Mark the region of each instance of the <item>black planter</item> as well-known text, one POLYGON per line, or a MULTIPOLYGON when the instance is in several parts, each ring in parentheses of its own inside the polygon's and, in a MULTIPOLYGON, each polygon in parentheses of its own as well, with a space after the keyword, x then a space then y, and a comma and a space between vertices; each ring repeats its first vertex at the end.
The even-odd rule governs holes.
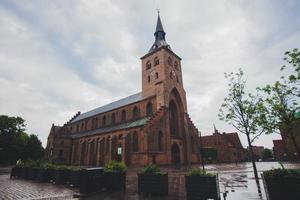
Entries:
POLYGON ((77 172, 81 173, 80 174, 80 193, 87 194, 96 192, 101 191, 104 187, 105 180, 104 173, 104 169, 102 168, 87 168, 77 172))
POLYGON ((75 187, 79 187, 80 185, 81 178, 81 174, 82 170, 71 170, 69 173, 69 182, 70 186, 75 187))
POLYGON ((28 167, 23 167, 21 168, 20 169, 20 178, 27 179, 28 179, 29 169, 28 167))
POLYGON ((142 174, 138 174, 138 191, 139 195, 141 193, 148 195, 148 194, 155 195, 168 195, 168 174, 144 174, 140 173, 142 174))
POLYGON ((50 182, 53 178, 53 171, 55 170, 51 169, 38 169, 37 171, 36 180, 40 182, 50 182))
POLYGON ((35 180, 37 175, 38 169, 39 168, 30 168, 32 167, 28 168, 28 170, 27 179, 31 180, 35 180))
POLYGON ((196 200, 209 199, 207 198, 214 199, 220 199, 218 180, 217 176, 210 177, 196 176, 186 176, 185 179, 186 190, 187 198, 189 200, 196 200))
POLYGON ((125 190, 126 185, 126 172, 105 172, 104 175, 105 179, 105 183, 104 186, 107 190, 111 191, 115 191, 123 189, 125 190))
POLYGON ((280 177, 268 178, 263 175, 262 176, 263 179, 265 190, 269 200, 281 200, 285 199, 292 200, 299 200, 300 198, 300 178, 298 177, 280 177))
POLYGON ((52 178, 53 183, 59 185, 67 183, 69 180, 69 178, 70 170, 64 169, 54 169, 53 172, 53 180, 52 178))

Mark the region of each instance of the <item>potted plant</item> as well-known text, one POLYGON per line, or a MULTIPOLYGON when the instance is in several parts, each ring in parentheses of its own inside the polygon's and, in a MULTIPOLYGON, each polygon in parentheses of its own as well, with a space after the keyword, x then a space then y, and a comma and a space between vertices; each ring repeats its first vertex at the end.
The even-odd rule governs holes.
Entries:
POLYGON ((210 198, 215 199, 220 199, 219 187, 218 182, 218 178, 217 174, 212 174, 198 168, 193 168, 185 177, 185 183, 186 189, 187 199, 206 199, 210 198))
POLYGON ((127 167, 125 163, 117 161, 111 161, 105 166, 104 171, 105 181, 105 185, 104 187, 108 190, 119 190, 123 188, 125 191, 126 177, 126 173, 127 167))
POLYGON ((163 172, 155 165, 152 164, 147 166, 143 169, 141 173, 138 173, 138 194, 142 193, 148 195, 148 194, 155 195, 168 195, 168 174, 163 172))
POLYGON ((273 169, 263 172, 262 176, 265 188, 266 194, 270 200, 276 200, 283 199, 296 200, 300 199, 300 169, 290 169, 280 168, 278 169, 273 169))

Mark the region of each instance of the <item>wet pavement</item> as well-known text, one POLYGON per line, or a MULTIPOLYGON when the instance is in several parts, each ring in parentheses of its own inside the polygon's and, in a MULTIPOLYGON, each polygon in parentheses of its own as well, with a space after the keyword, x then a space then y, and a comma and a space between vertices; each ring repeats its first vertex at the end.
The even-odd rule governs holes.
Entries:
MULTIPOLYGON (((207 170, 213 172, 218 173, 219 177, 219 183, 222 200, 251 200, 255 199, 265 200, 266 198, 261 177, 260 182, 261 194, 259 194, 257 185, 255 181, 251 163, 240 163, 238 164, 229 164, 209 165, 205 166, 207 170)), ((0 168, 0 199, 59 199, 75 199, 74 196, 79 191, 63 186, 56 186, 49 183, 38 183, 33 181, 21 180, 10 180, 8 175, 9 169, 0 168)), ((169 176, 169 195, 166 197, 146 197, 137 194, 137 172, 141 170, 140 168, 132 168, 127 171, 126 191, 115 192, 113 193, 103 192, 79 199, 95 200, 98 199, 111 200, 115 199, 138 200, 144 200, 148 199, 159 200, 165 199, 170 200, 177 200, 185 199, 185 182, 184 175, 188 172, 186 168, 177 169, 171 168, 162 168, 163 171, 167 171, 169 176)), ((260 175, 263 171, 273 168, 280 168, 280 165, 276 162, 258 162, 257 167, 260 175)), ((290 163, 283 163, 286 168, 300 168, 300 164, 290 163)))

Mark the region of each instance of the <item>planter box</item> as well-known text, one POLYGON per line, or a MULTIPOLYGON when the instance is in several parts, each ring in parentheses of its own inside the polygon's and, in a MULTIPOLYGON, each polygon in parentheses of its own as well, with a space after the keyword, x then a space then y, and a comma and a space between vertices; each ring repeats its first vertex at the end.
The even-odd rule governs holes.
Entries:
POLYGON ((139 175, 138 173, 138 191, 139 195, 141 193, 148 195, 148 194, 155 195, 168 195, 168 174, 144 174, 140 173, 139 175))
POLYGON ((126 185, 126 172, 104 172, 105 182, 104 186, 106 189, 110 191, 114 191, 124 189, 125 191, 126 185))
POLYGON ((27 179, 31 180, 35 180, 37 175, 38 169, 36 168, 28 168, 28 172, 27 176, 28 174, 27 179))
POLYGON ((262 173, 262 177, 266 193, 267 199, 270 200, 281 200, 285 199, 292 200, 299 200, 300 198, 300 178, 298 177, 287 177, 277 178, 279 177, 273 178, 269 178, 265 177, 262 173))
POLYGON ((104 173, 104 168, 87 168, 77 172, 80 172, 80 193, 87 194, 96 192, 101 191, 104 187, 105 180, 104 173))
POLYGON ((37 171, 36 180, 40 182, 50 182, 53 178, 53 171, 55 170, 51 169, 38 169, 37 171))
POLYGON ((73 187, 79 187, 80 185, 81 178, 81 174, 82 170, 71 170, 69 173, 69 185, 73 187))
POLYGON ((218 177, 216 176, 211 177, 193 176, 185 176, 185 180, 187 199, 190 200, 199 199, 199 200, 211 198, 212 199, 220 199, 219 187, 218 182, 218 177))
POLYGON ((68 183, 69 178, 70 170, 64 169, 55 169, 53 172, 53 180, 52 178, 53 183, 58 185, 65 184, 67 181, 68 183))
POLYGON ((21 176, 22 169, 19 167, 12 167, 11 169, 10 178, 22 177, 21 176))
POLYGON ((29 169, 28 167, 23 167, 21 168, 20 169, 20 177, 24 179, 28 179, 29 169))

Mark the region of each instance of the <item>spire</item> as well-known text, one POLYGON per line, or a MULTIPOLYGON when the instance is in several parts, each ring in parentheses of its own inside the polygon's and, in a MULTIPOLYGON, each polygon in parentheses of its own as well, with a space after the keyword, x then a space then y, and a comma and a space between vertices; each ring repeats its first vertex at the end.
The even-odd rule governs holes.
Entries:
POLYGON ((170 46, 169 46, 165 40, 165 37, 166 33, 164 31, 161 20, 160 15, 159 9, 158 11, 158 16, 157 20, 156 29, 154 34, 155 38, 155 41, 148 53, 152 52, 161 47, 164 46, 170 49, 171 50, 170 46))
POLYGON ((216 128, 215 124, 213 124, 214 129, 214 133, 217 133, 218 131, 216 128))

